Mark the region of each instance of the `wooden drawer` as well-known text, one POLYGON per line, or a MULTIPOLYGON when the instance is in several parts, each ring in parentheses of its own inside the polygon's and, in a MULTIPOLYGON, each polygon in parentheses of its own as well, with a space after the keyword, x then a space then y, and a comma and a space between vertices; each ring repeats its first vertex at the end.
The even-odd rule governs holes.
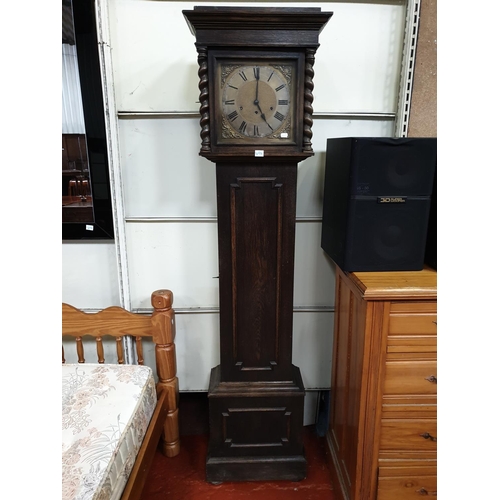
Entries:
POLYGON ((412 476, 412 469, 408 469, 408 475, 403 475, 396 477, 379 477, 378 483, 377 500, 408 500, 419 499, 428 496, 437 499, 437 475, 427 476, 412 476))
POLYGON ((437 418, 401 419, 396 419, 382 418, 381 423, 380 450, 403 450, 426 451, 432 453, 437 451, 437 418))
POLYGON ((382 418, 397 419, 402 418, 406 419, 415 418, 437 418, 437 396, 431 394, 427 395, 384 395, 382 399, 382 418))
POLYGON ((409 394, 424 395, 437 394, 437 361, 386 361, 386 373, 384 385, 384 395, 411 395, 409 394))
POLYGON ((402 357, 415 357, 416 354, 427 358, 435 358, 437 351, 437 335, 389 335, 387 341, 387 352, 389 360, 399 354, 402 357))
POLYGON ((436 335, 437 331, 437 314, 417 314, 407 313, 395 314, 391 313, 389 320, 389 335, 419 334, 422 335, 436 335))
POLYGON ((437 335, 437 306, 436 302, 402 302, 400 303, 392 303, 389 321, 389 335, 437 335))

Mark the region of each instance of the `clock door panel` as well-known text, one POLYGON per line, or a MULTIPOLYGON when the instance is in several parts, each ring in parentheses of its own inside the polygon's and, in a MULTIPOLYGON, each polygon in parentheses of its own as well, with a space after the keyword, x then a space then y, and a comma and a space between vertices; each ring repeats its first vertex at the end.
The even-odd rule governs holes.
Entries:
POLYGON ((221 344, 221 365, 223 381, 291 380, 291 360, 293 289, 293 262, 295 222, 291 214, 295 214, 296 165, 270 169, 251 165, 217 165, 217 182, 219 225, 219 257, 221 344))
POLYGON ((303 419, 303 401, 301 396, 298 392, 295 396, 287 394, 280 397, 238 397, 216 398, 212 401, 213 409, 211 418, 218 422, 212 422, 211 428, 215 430, 212 437, 214 445, 211 451, 211 456, 259 456, 265 448, 272 456, 297 455, 301 453, 303 448, 303 442, 301 434, 296 436, 290 432, 293 428, 302 426, 303 419))

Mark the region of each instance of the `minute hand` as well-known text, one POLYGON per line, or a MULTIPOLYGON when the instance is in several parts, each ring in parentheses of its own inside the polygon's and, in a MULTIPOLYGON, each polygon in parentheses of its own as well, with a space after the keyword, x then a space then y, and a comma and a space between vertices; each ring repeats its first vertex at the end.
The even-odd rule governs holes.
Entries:
POLYGON ((262 111, 259 104, 258 100, 256 100, 255 103, 258 109, 261 114, 260 117, 264 120, 271 130, 273 130, 273 129, 269 123, 267 121, 265 115, 262 111))
POLYGON ((255 67, 254 70, 254 74, 256 81, 256 89, 255 102, 257 105, 258 101, 258 91, 260 76, 260 67, 255 67))

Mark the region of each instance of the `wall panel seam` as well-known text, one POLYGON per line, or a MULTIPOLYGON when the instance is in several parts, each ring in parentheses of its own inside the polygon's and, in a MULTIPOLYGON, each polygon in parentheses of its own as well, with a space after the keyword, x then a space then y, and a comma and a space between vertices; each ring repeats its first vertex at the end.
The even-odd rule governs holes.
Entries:
MULTIPOLYGON (((176 315, 191 314, 219 314, 219 307, 213 307, 209 306, 201 307, 195 306, 197 307, 178 307, 180 308, 173 307, 176 315)), ((335 308, 331 306, 294 306, 293 313, 330 313, 335 312, 335 308)), ((138 314, 151 315, 154 309, 150 308, 132 308, 131 312, 138 314)), ((103 309, 97 308, 81 308, 82 311, 88 313, 96 313, 101 311, 103 309)))
MULTIPOLYGON (((397 117, 395 112, 313 112, 313 119, 357 119, 380 120, 393 120, 397 117)), ((118 111, 117 115, 119 119, 139 119, 162 118, 200 118, 199 112, 193 111, 118 111)))
MULTIPOLYGON (((188 222, 197 223, 217 223, 217 216, 205 216, 195 217, 187 216, 169 217, 153 216, 149 217, 133 216, 129 216, 124 218, 126 223, 190 223, 188 222)), ((322 216, 308 216, 300 217, 300 216, 296 218, 296 223, 307 223, 311 222, 318 223, 322 223, 322 216)))

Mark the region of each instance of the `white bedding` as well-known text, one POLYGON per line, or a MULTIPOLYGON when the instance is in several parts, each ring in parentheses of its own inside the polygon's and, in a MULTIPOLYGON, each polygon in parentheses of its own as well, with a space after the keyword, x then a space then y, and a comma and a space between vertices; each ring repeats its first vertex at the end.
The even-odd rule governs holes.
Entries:
POLYGON ((144 366, 130 365, 74 364, 62 364, 62 500, 112 500, 120 498, 157 403, 154 377, 151 368, 144 366))

